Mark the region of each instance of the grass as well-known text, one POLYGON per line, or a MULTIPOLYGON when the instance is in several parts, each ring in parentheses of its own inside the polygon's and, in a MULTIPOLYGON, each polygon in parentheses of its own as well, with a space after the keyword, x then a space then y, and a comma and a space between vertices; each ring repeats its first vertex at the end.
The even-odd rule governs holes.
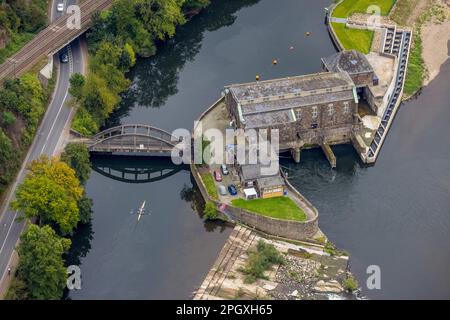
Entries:
POLYGON ((217 189, 212 176, 210 173, 206 173, 201 175, 203 182, 210 197, 215 200, 218 200, 218 196, 217 189))
POLYGON ((239 199, 235 199, 232 201, 232 205, 265 216, 284 220, 305 221, 306 219, 306 215, 304 211, 300 208, 297 205, 294 201, 289 198, 285 197, 275 197, 277 198, 259 199, 249 200, 239 199))
POLYGON ((34 33, 24 33, 22 34, 13 34, 11 40, 7 45, 5 48, 0 50, 0 64, 5 62, 7 58, 11 57, 13 55, 17 52, 28 42, 34 37, 34 33))
POLYGON ((354 13, 368 13, 367 10, 370 6, 375 5, 379 7, 381 11, 381 15, 385 16, 389 14, 389 13, 396 1, 397 0, 345 0, 340 4, 336 7, 333 13, 333 17, 346 18, 350 16, 354 13))
POLYGON ((410 96, 417 92, 422 87, 426 72, 426 67, 422 55, 422 42, 420 34, 416 34, 414 38, 413 44, 410 53, 407 72, 404 89, 404 93, 408 96, 410 96))
POLYGON ((348 50, 354 49, 359 51, 365 54, 369 53, 371 48, 374 35, 374 32, 369 30, 364 30, 347 28, 345 24, 337 23, 332 23, 332 26, 336 34, 344 48, 348 50))

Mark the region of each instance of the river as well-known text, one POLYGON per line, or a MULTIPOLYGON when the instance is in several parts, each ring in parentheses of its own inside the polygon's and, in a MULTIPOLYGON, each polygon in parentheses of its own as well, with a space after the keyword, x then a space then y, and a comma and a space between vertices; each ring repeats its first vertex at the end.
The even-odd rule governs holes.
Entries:
MULTIPOLYGON (((450 298, 450 292, 450 247, 449 235, 450 219, 450 140, 445 130, 450 114, 449 99, 450 64, 441 74, 418 98, 402 106, 376 165, 371 167, 362 166, 352 148, 345 146, 334 148, 338 161, 337 169, 332 171, 320 150, 302 152, 302 164, 296 165, 286 158, 281 159, 283 166, 289 171, 293 183, 320 210, 320 227, 335 244, 350 253, 352 270, 363 287, 363 294, 369 298, 450 298), (381 269, 381 290, 365 290, 366 267, 377 264, 381 269)), ((94 170, 87 186, 88 195, 94 199, 94 213, 91 225, 79 229, 68 262, 81 265, 83 281, 82 290, 69 293, 71 299, 151 299, 188 298, 204 278, 231 230, 223 225, 205 224, 198 213, 198 192, 193 188, 189 171, 172 165, 170 160, 139 158, 114 158, 94 157, 93 162, 94 170), (137 208, 145 199, 151 212, 138 223, 130 211, 137 208)), ((195 119, 220 96, 221 90, 225 84, 253 81, 257 73, 264 79, 316 72, 320 70, 320 58, 335 52, 324 24, 324 8, 329 4, 328 0, 233 0, 213 2, 211 6, 179 30, 174 38, 159 46, 157 55, 149 59, 140 60, 129 75, 132 85, 126 93, 119 109, 106 126, 122 123, 147 123, 164 129, 191 128, 195 119), (278 65, 272 65, 272 59, 278 59, 278 65)))

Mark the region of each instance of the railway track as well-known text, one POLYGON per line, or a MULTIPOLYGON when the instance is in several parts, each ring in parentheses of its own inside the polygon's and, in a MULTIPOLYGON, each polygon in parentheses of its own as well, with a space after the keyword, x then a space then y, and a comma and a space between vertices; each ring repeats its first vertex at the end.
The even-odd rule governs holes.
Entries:
POLYGON ((53 54, 85 32, 89 29, 91 22, 93 13, 107 9, 112 4, 113 0, 87 0, 80 5, 81 21, 81 29, 69 29, 66 22, 71 15, 65 14, 43 30, 38 34, 18 52, 0 66, 0 83, 6 79, 19 76, 27 71, 43 57, 53 54))

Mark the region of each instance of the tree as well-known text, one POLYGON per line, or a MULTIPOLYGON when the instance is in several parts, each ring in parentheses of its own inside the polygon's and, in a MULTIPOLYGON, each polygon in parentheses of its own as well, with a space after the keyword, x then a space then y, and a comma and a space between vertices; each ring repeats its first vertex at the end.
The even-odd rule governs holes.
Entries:
POLYGON ((212 202, 208 202, 205 204, 204 213, 204 219, 207 220, 217 220, 218 218, 218 212, 216 207, 214 203, 212 202))
POLYGON ((85 144, 81 143, 69 143, 65 148, 65 150, 61 156, 61 160, 69 165, 75 172, 78 179, 82 185, 85 185, 90 176, 91 168, 90 157, 88 149, 85 144))
POLYGON ((93 200, 90 198, 86 197, 86 195, 83 195, 83 196, 78 202, 80 221, 81 223, 86 224, 91 220, 92 215, 93 211, 92 206, 93 208, 93 200))
POLYGON ((69 91, 72 96, 77 99, 80 100, 82 96, 82 90, 85 83, 85 79, 83 75, 79 73, 74 73, 70 78, 70 87, 69 91))
POLYGON ((48 226, 41 227, 34 225, 30 225, 28 229, 20 236, 21 241, 18 248, 19 259, 18 273, 20 278, 25 282, 29 292, 29 298, 41 300, 52 300, 61 299, 66 283, 67 274, 62 255, 70 248, 71 240, 58 237, 53 229, 48 226))
POLYGON ((33 161, 29 167, 29 171, 22 184, 17 188, 16 199, 12 202, 11 207, 16 210, 22 211, 27 218, 37 217, 40 224, 49 224, 56 225, 61 235, 70 234, 76 226, 80 219, 79 215, 78 200, 80 200, 83 193, 83 189, 75 175, 75 171, 65 163, 44 156, 37 160, 33 161))
POLYGON ((11 141, 8 136, 7 136, 0 127, 0 187, 9 183, 11 179, 11 170, 14 165, 13 149, 11 141))
POLYGON ((120 55, 118 65, 119 69, 123 71, 127 71, 132 67, 134 66, 136 62, 136 58, 135 53, 132 46, 131 45, 127 43, 124 47, 120 55))
POLYGON ((139 0, 139 13, 146 29, 153 35, 155 39, 163 40, 166 36, 171 37, 175 34, 176 26, 183 24, 186 22, 185 18, 181 10, 181 8, 185 0, 139 0))

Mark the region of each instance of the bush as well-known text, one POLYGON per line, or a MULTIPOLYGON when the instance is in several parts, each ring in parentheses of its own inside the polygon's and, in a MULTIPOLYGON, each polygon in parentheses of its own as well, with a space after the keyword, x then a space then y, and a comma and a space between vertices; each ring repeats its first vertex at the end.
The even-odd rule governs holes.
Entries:
POLYGON ((249 252, 249 259, 246 266, 241 271, 246 275, 245 280, 246 283, 252 283, 259 279, 268 279, 263 273, 267 270, 274 264, 284 264, 285 262, 283 257, 276 249, 273 245, 265 243, 263 240, 260 240, 257 245, 257 250, 249 252))
POLYGON ((352 276, 348 276, 343 282, 344 289, 350 292, 352 292, 359 288, 357 287, 359 286, 357 280, 352 276))
POLYGON ((9 111, 5 111, 2 116, 2 124, 6 126, 9 126, 15 123, 16 119, 16 118, 13 113, 9 111))
POLYGON ((217 220, 218 218, 218 212, 214 203, 212 202, 207 202, 203 211, 205 220, 217 220))

